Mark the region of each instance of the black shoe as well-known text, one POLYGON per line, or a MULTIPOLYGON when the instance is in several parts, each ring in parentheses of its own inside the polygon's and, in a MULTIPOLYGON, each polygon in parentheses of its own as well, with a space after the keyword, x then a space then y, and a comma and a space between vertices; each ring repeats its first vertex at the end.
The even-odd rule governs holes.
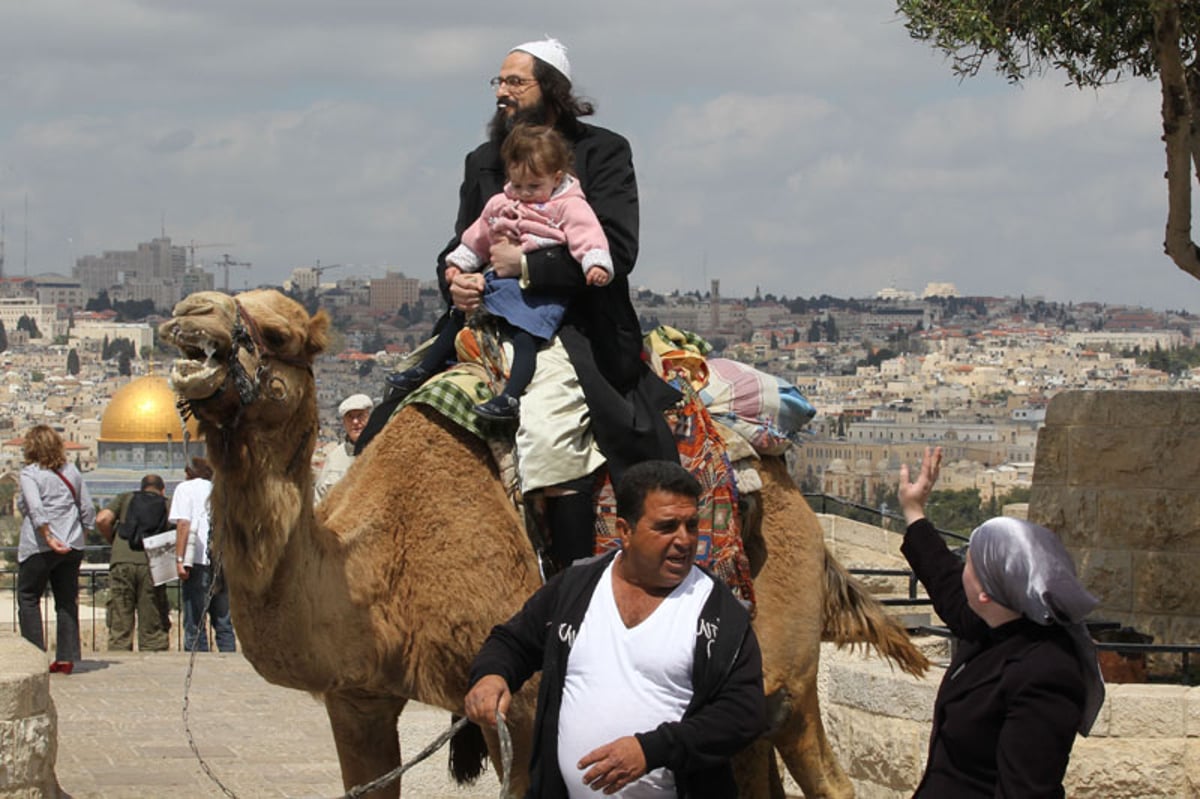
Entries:
POLYGON ((387 376, 386 382, 391 389, 389 396, 397 400, 402 399, 425 383, 433 374, 420 366, 416 366, 401 372, 396 372, 387 376))
POLYGON ((500 394, 485 403, 474 406, 474 412, 483 418, 496 421, 510 421, 515 420, 519 417, 520 401, 506 394, 500 394))

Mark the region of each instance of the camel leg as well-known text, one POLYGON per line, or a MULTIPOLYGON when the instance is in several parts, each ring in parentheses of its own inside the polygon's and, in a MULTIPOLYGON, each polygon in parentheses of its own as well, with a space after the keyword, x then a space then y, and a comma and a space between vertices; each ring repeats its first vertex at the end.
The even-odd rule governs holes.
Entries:
MULTIPOLYGON (((325 694, 324 699, 331 725, 342 774, 343 784, 346 789, 369 782, 397 767, 402 761, 397 727, 399 716, 407 700, 399 697, 371 695, 349 691, 336 691, 325 694)), ((369 799, 397 799, 400 795, 400 780, 391 785, 368 794, 369 799)))
POLYGON ((760 738, 733 758, 734 775, 738 788, 738 796, 744 799, 786 799, 779 773, 775 763, 775 757, 772 742, 765 738, 760 738))
POLYGON ((853 799, 854 793, 853 786, 844 772, 827 741, 819 709, 817 689, 814 680, 807 684, 811 687, 801 695, 790 697, 791 711, 771 737, 789 772, 799 785, 807 799, 853 799))
POLYGON ((787 799, 787 798, 779 768, 778 760, 773 749, 772 750, 769 757, 770 777, 770 793, 771 799, 787 799))

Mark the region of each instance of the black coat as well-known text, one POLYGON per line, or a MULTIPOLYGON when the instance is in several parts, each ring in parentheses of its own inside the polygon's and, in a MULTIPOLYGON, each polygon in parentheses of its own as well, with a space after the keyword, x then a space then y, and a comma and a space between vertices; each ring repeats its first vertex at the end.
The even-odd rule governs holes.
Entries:
MULTIPOLYGON (((766 730, 761 653, 746 610, 722 582, 708 575, 715 585, 700 614, 699 630, 708 630, 704 636, 697 632, 692 673, 693 695, 681 721, 665 722, 653 730, 634 731, 647 760, 647 771, 666 766, 675 773, 677 796, 689 799, 732 799, 738 795, 729 759, 766 730)), ((539 670, 541 674, 531 767, 530 799, 565 799, 568 792, 558 765, 557 743, 558 715, 571 647, 601 576, 617 553, 610 553, 577 564, 556 576, 530 598, 520 612, 504 624, 494 627, 471 667, 470 684, 491 673, 503 677, 514 693, 539 670)), ((612 697, 617 706, 624 697, 612 697)))
POLYGON ((909 527, 901 550, 934 603, 934 609, 960 641, 940 687, 935 704, 928 763, 914 797, 1011 797, 1023 799, 1064 796, 1062 781, 1082 713, 1085 684, 1071 638, 1060 625, 1042 626, 1024 617, 992 629, 969 608, 961 580, 963 563, 947 549, 932 525, 923 518, 909 527))
MULTIPOLYGON (((582 270, 562 245, 527 253, 530 292, 559 295, 570 300, 559 335, 579 377, 591 413, 593 432, 602 451, 609 460, 614 483, 624 467, 648 458, 677 458, 674 441, 662 418, 662 410, 677 401, 679 394, 653 375, 640 358, 643 345, 640 324, 629 295, 629 278, 638 254, 639 217, 637 185, 628 141, 614 132, 596 126, 580 124, 574 134, 566 134, 573 148, 575 173, 606 234, 613 259, 614 277, 605 287, 587 287, 582 270)), ((503 189, 505 177, 498 146, 489 141, 467 154, 454 236, 438 258, 438 278, 448 302, 449 296, 444 277, 446 256, 459 244, 462 232, 477 219, 488 199, 503 189)))

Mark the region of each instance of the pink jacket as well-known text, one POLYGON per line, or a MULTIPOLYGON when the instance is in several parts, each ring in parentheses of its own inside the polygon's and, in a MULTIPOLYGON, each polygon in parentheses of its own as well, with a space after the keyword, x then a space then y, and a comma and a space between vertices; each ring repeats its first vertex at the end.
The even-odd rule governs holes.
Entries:
POLYGON ((614 272, 608 242, 597 217, 586 199, 578 181, 568 174, 546 203, 523 203, 511 195, 511 184, 506 184, 503 192, 493 196, 487 201, 479 218, 462 233, 460 245, 446 257, 446 262, 469 272, 477 271, 487 264, 491 243, 505 236, 518 240, 524 253, 564 243, 585 272, 593 266, 600 266, 612 277, 614 272))

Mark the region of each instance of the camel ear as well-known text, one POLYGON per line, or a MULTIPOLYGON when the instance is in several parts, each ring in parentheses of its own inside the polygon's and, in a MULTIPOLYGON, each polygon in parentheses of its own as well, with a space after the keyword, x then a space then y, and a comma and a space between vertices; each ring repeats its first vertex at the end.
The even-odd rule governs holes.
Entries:
POLYGON ((330 319, 325 309, 320 309, 309 321, 309 326, 306 344, 306 351, 310 358, 323 351, 329 343, 329 330, 330 319))

